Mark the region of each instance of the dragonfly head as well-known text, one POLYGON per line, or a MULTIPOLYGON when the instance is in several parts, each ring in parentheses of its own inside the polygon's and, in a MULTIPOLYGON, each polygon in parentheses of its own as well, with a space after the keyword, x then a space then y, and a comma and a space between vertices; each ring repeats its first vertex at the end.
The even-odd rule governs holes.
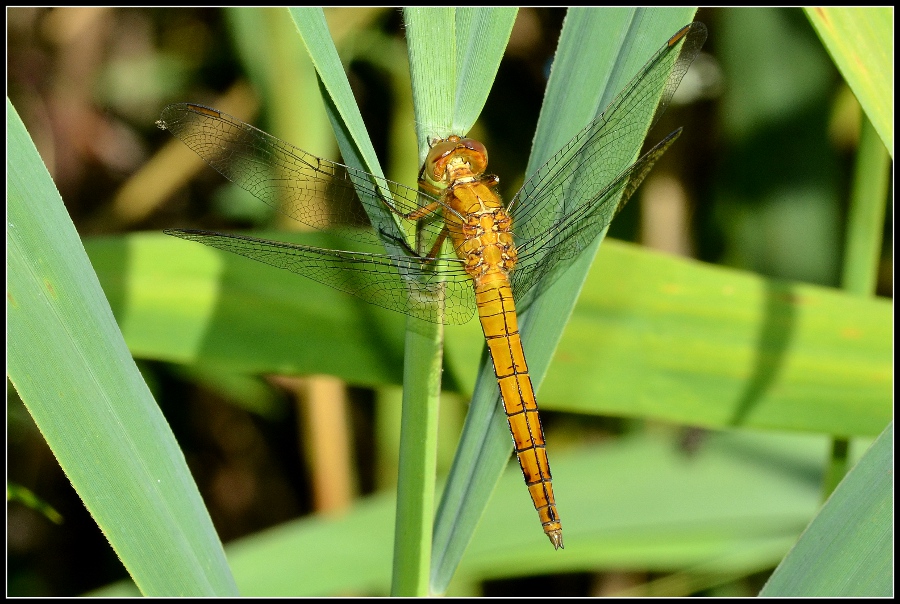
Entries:
POLYGON ((439 140, 433 144, 426 158, 423 170, 425 176, 434 183, 448 186, 458 179, 468 177, 478 177, 485 171, 488 159, 486 147, 477 140, 452 135, 445 139, 439 140))

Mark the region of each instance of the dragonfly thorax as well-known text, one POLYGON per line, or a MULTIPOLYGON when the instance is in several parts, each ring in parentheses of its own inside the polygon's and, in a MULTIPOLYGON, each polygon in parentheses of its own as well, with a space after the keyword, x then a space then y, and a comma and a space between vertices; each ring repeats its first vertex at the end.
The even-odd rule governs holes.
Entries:
POLYGON ((508 214, 501 208, 494 208, 490 210, 468 214, 462 225, 460 243, 456 248, 458 256, 466 262, 465 267, 468 274, 477 281, 489 275, 500 272, 507 274, 515 267, 517 255, 511 231, 512 222, 508 214))

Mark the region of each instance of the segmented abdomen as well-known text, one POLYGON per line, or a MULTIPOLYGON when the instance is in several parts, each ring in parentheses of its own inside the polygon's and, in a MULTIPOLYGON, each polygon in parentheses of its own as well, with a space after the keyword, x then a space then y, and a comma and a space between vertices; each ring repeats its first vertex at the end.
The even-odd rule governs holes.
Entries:
POLYGON ((532 499, 546 533, 556 548, 562 547, 561 526, 552 489, 552 479, 536 399, 525 359, 518 328, 514 302, 508 277, 500 271, 476 279, 475 292, 479 316, 492 360, 509 426, 514 440, 516 454, 532 499))

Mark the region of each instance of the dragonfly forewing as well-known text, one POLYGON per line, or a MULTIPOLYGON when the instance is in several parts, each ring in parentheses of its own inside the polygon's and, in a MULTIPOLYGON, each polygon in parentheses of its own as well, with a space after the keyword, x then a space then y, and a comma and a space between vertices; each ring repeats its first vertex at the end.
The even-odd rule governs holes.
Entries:
POLYGON ((568 240, 560 233, 599 234, 609 223, 634 190, 648 170, 672 141, 674 133, 633 164, 648 129, 657 121, 668 105, 674 92, 706 38, 706 27, 701 23, 692 23, 675 34, 651 59, 599 116, 546 162, 527 180, 508 206, 514 218, 516 243, 521 252, 518 277, 514 276, 514 293, 521 297, 540 280, 534 276, 553 273, 554 265, 577 254, 587 246, 580 239, 568 240))
POLYGON ((608 226, 643 180, 658 159, 679 136, 682 129, 678 129, 669 135, 616 178, 596 195, 590 202, 575 208, 539 235, 518 245, 519 258, 511 278, 513 291, 521 306, 527 306, 536 292, 538 283, 546 286, 557 277, 566 260, 570 260, 589 246, 600 233, 608 226))
MULTIPOLYGON (((168 130, 221 174, 271 207, 300 222, 317 229, 339 229, 358 240, 370 243, 384 242, 385 236, 406 240, 415 224, 404 225, 402 217, 438 201, 427 194, 366 172, 318 157, 218 110, 195 104, 179 103, 166 106, 157 125, 168 130), (358 228, 368 225, 369 229, 358 228)), ((431 223, 424 225, 427 237, 436 238, 442 226, 431 223)))
POLYGON ((457 259, 421 259, 412 257, 328 249, 238 235, 199 230, 167 229, 164 233, 233 253, 292 272, 358 297, 370 303, 432 322, 455 324, 468 322, 475 314, 474 293, 470 278, 457 259))

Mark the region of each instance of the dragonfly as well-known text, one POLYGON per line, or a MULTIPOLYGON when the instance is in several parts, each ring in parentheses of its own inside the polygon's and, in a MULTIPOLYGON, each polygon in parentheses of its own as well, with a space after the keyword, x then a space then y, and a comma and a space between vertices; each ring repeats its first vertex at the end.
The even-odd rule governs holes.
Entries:
POLYGON ((195 229, 165 229, 165 233, 250 258, 312 279, 375 304, 428 321, 455 324, 479 315, 521 471, 544 531, 556 550, 563 547, 562 526, 554 495, 550 467, 536 399, 517 325, 516 303, 527 303, 608 226, 659 158, 682 133, 679 127, 634 162, 641 141, 668 105, 678 85, 706 39, 706 26, 695 21, 676 32, 599 115, 529 177, 507 204, 497 194, 498 177, 486 174, 488 155, 483 143, 457 134, 433 140, 419 175, 418 189, 315 156, 214 108, 184 102, 167 106, 156 124, 176 136, 223 176, 289 217, 317 229, 338 229, 364 244, 382 247, 367 251, 336 250, 195 229))

